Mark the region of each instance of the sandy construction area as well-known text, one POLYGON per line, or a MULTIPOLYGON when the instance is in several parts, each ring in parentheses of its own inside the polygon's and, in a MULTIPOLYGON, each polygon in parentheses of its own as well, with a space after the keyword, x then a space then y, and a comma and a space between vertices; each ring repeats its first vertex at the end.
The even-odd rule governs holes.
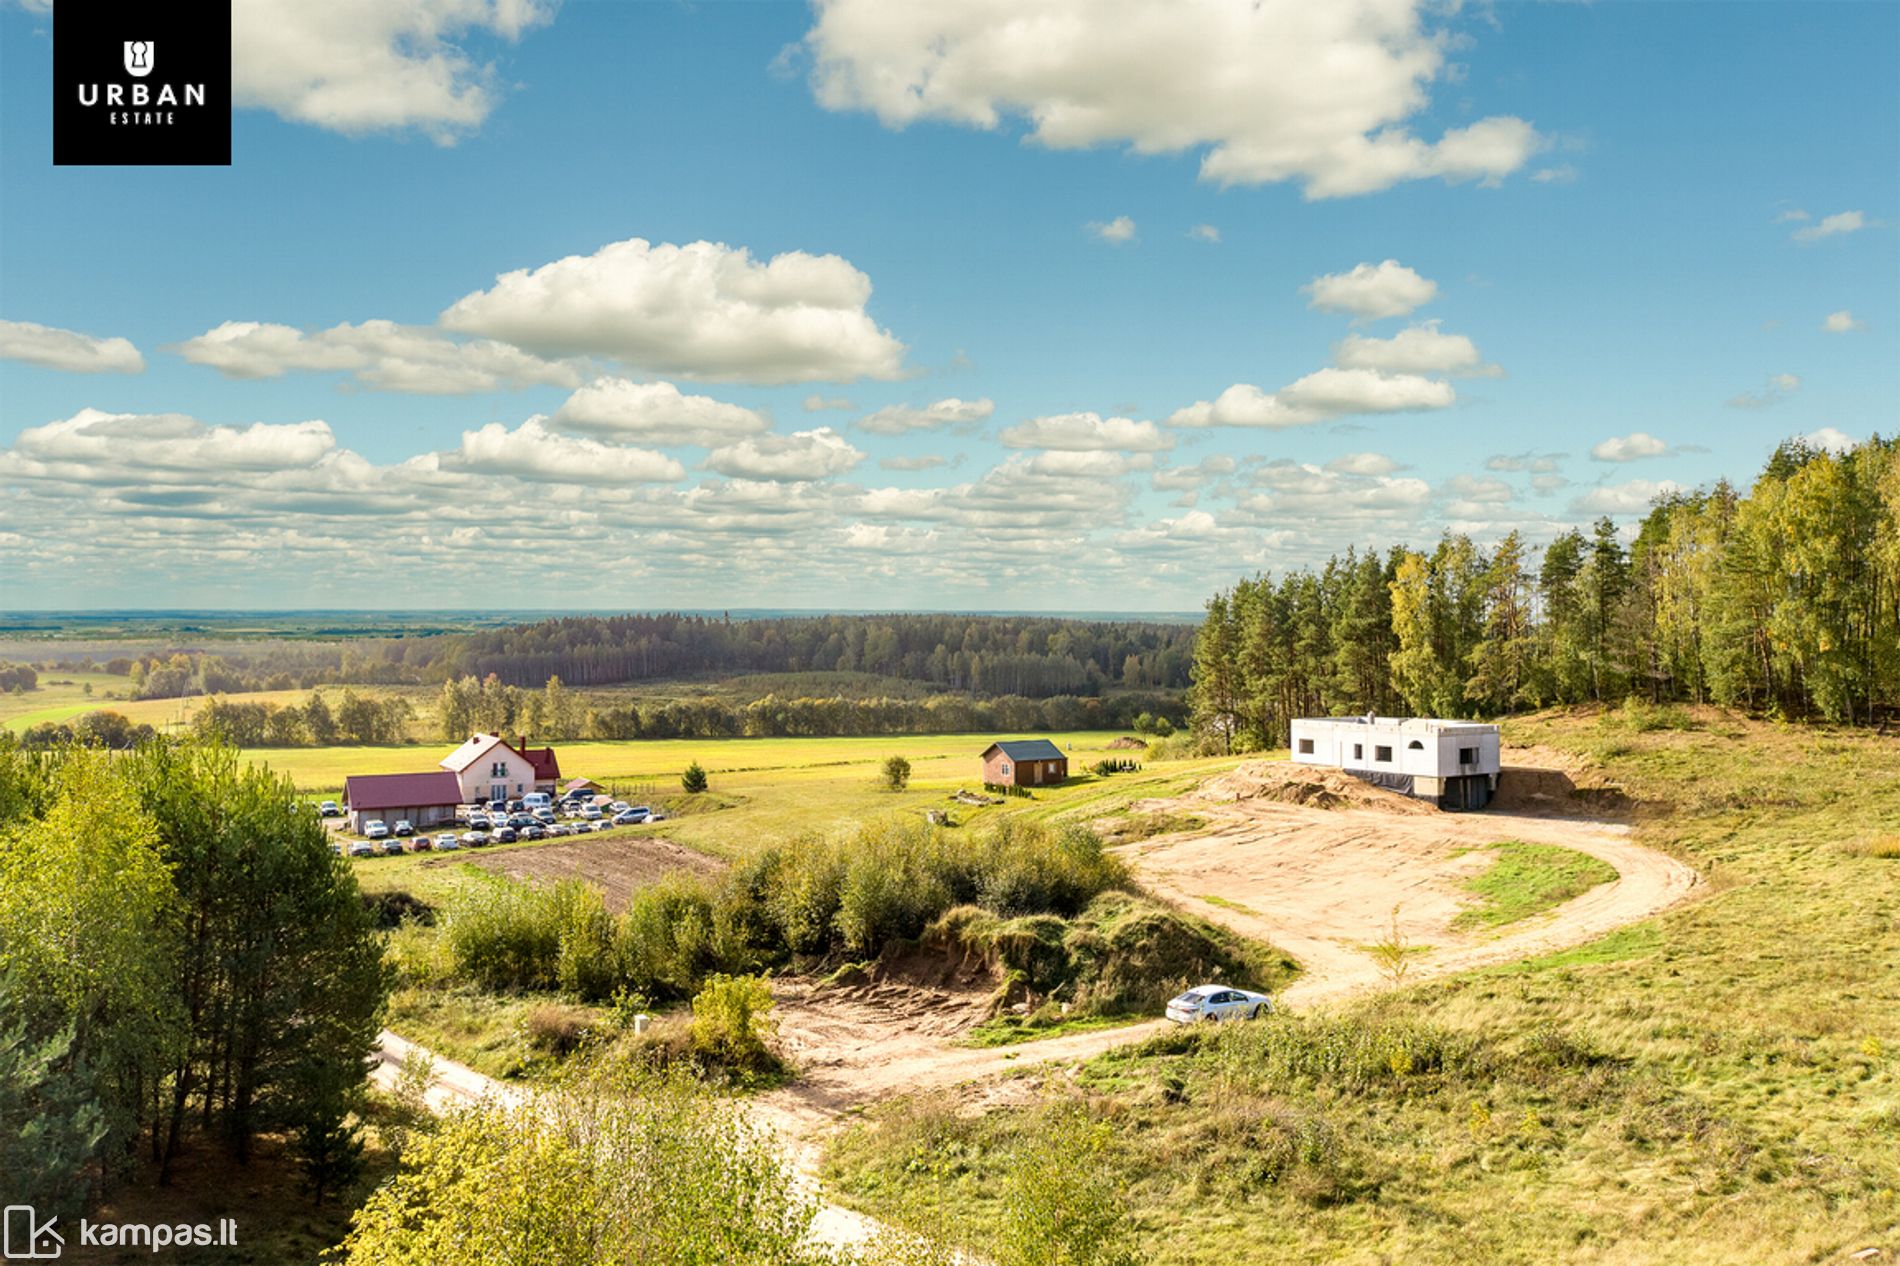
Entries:
POLYGON ((1381 972, 1366 947, 1386 937, 1394 920, 1415 955, 1407 978, 1415 979, 1518 959, 1586 941, 1670 906, 1690 895, 1701 879, 1690 866, 1632 842, 1626 824, 1578 816, 1578 799, 1602 798, 1594 789, 1565 794, 1552 789, 1568 782, 1558 770, 1527 772, 1512 789, 1513 770, 1505 773, 1503 805, 1534 803, 1552 812, 1443 813, 1414 800, 1343 777, 1257 761, 1178 799, 1136 808, 1197 813, 1207 824, 1191 834, 1158 837, 1123 849, 1145 887, 1238 932, 1270 942, 1300 960, 1305 971, 1281 999, 1293 1007, 1341 997, 1381 984, 1381 972), (1486 846, 1512 840, 1559 845, 1609 862, 1620 876, 1546 913, 1491 931, 1461 933, 1451 923, 1473 901, 1462 882, 1487 868, 1495 856, 1486 846))

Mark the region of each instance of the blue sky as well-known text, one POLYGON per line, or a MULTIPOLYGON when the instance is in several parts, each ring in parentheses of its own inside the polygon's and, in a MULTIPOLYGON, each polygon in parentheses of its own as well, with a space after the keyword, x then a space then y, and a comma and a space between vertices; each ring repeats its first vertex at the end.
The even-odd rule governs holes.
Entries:
POLYGON ((0 8, 0 588, 8 607, 833 607, 1182 610, 1241 573, 1304 566, 1346 547, 1522 531, 1536 542, 1607 511, 1628 524, 1657 491, 1752 475, 1786 435, 1836 443, 1890 431, 1900 371, 1900 4, 1506 5, 1447 14, 1396 0, 1342 2, 1338 26, 1296 3, 967 2, 879 12, 871 0, 687 5, 517 0, 349 0, 320 20, 289 0, 236 0, 234 162, 230 169, 52 168, 49 15, 0 8))

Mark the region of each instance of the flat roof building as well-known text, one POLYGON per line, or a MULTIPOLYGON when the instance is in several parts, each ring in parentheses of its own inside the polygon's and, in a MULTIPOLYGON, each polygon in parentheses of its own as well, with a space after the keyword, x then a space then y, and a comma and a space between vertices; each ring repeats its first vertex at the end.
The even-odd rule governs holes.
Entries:
POLYGON ((1498 727, 1492 724, 1430 718, 1365 717, 1305 718, 1291 722, 1289 743, 1292 761, 1341 769, 1367 781, 1453 809, 1483 809, 1495 791, 1501 767, 1501 739, 1498 727))

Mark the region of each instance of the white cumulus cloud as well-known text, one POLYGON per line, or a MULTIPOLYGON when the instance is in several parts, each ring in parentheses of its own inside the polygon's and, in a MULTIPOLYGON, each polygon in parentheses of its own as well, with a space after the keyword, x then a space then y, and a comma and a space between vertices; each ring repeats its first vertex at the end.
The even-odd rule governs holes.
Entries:
POLYGON ((1854 332, 1865 328, 1865 323, 1855 317, 1850 310, 1844 309, 1827 314, 1822 324, 1822 329, 1826 332, 1840 334, 1854 332))
POLYGON ((1123 215, 1105 222, 1091 222, 1085 226, 1092 235, 1103 241, 1113 244, 1123 244, 1133 240, 1136 235, 1136 224, 1130 217, 1123 215))
POLYGON ((348 135, 416 129, 444 144, 478 127, 496 106, 502 85, 491 63, 471 47, 472 39, 516 41, 527 30, 552 18, 551 0, 238 0, 232 6, 232 86, 235 105, 269 109, 282 117, 348 135))
POLYGON ((1328 368, 1312 372, 1274 394, 1247 383, 1231 385, 1213 401, 1201 401, 1176 411, 1167 420, 1169 426, 1193 428, 1214 426, 1276 429, 1309 424, 1351 415, 1446 408, 1456 401, 1455 390, 1446 382, 1409 374, 1386 375, 1373 370, 1328 368))
POLYGON ((606 486, 675 482, 686 475, 683 465, 662 453, 561 435, 548 429, 544 419, 537 415, 513 430, 498 422, 462 434, 460 448, 444 457, 445 466, 478 474, 501 475, 536 482, 590 484, 606 486))
POLYGON ((1654 481, 1638 479, 1619 484, 1598 485, 1579 495, 1569 503, 1572 513, 1615 514, 1632 514, 1646 511, 1656 499, 1683 492, 1683 486, 1673 481, 1654 481))
POLYGON ((766 435, 746 439, 713 450, 707 457, 707 468, 736 479, 783 482, 807 482, 844 474, 860 463, 865 455, 829 427, 783 435, 766 435))
POLYGON ((1380 338, 1349 334, 1335 347, 1335 362, 1342 367, 1371 369, 1394 373, 1438 373, 1474 377, 1496 377, 1503 373, 1499 366, 1485 363, 1476 345, 1467 335, 1441 333, 1435 320, 1412 326, 1388 338, 1380 338))
POLYGON ((1637 431, 1625 436, 1610 437, 1592 447, 1590 454, 1593 459, 1601 462, 1624 463, 1632 461, 1669 455, 1673 450, 1666 442, 1646 432, 1637 431))
POLYGON ((914 431, 948 428, 968 429, 993 416, 995 405, 988 397, 968 401, 951 396, 919 408, 904 404, 885 406, 860 419, 856 425, 866 432, 884 435, 899 435, 914 431))
POLYGON ((1002 431, 999 438, 1004 445, 1014 448, 1072 451, 1156 452, 1172 448, 1174 441, 1150 421, 1116 417, 1104 418, 1093 412, 1077 412, 1032 418, 1002 431))
POLYGON ((707 447, 770 429, 769 419, 757 411, 706 396, 683 394, 675 385, 662 381, 640 383, 619 378, 601 377, 575 391, 557 410, 552 421, 560 428, 612 439, 629 439, 658 444, 684 444, 707 447))
POLYGON ((1829 237, 1857 232, 1869 227, 1869 222, 1862 211, 1852 210, 1829 215, 1816 222, 1795 230, 1792 235, 1795 240, 1806 243, 1829 237))
POLYGON ((378 389, 423 394, 462 394, 545 385, 572 387, 584 380, 583 367, 571 361, 550 361, 496 340, 454 340, 430 329, 406 326, 386 320, 371 320, 308 333, 284 324, 227 321, 175 348, 187 361, 211 367, 230 378, 255 379, 276 377, 288 372, 348 372, 364 384, 378 389))
POLYGON ((1437 284, 1394 259, 1387 259, 1376 265, 1362 262, 1346 273, 1322 275, 1303 288, 1311 297, 1311 307, 1322 311, 1348 314, 1365 321, 1407 315, 1432 300, 1437 292, 1437 284))
POLYGON ((756 262, 747 250, 704 241, 678 246, 633 238, 534 268, 503 273, 492 288, 467 295, 442 312, 441 325, 453 331, 496 338, 544 356, 600 355, 654 372, 706 379, 775 383, 899 377, 905 347, 864 311, 872 290, 870 278, 841 257, 793 251, 756 262))
POLYGON ((1026 120, 1032 140, 1057 150, 1122 143, 1143 154, 1201 151, 1201 178, 1225 185, 1299 181, 1308 199, 1363 194, 1422 177, 1493 182, 1521 167, 1543 142, 1531 124, 1513 115, 1490 116, 1430 139, 1414 134, 1408 123, 1430 105, 1430 88, 1445 75, 1453 36, 1439 23, 1445 10, 1418 0, 1188 0, 1161 6, 1136 0, 961 0, 955 3, 893 4, 886 0, 818 0, 816 24, 806 37, 814 94, 830 110, 869 110, 890 128, 930 119, 993 130, 1009 115, 1026 120))
POLYGON ((100 337, 35 323, 0 319, 0 357, 70 372, 87 373, 139 373, 145 368, 145 362, 134 344, 122 337, 100 337))

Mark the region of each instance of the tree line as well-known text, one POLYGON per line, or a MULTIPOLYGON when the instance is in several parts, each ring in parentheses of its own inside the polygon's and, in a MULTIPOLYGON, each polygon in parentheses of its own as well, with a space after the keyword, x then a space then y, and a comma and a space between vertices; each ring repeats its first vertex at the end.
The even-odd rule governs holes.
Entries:
POLYGON ((0 1164, 12 1196, 47 1212, 72 1210, 146 1153, 163 1184, 181 1152, 196 1140, 221 1144, 242 1164, 260 1132, 286 1132, 320 1199, 350 1176, 359 1151, 355 1120, 364 1107, 366 1056, 374 1045, 391 977, 348 862, 332 854, 322 824, 298 800, 291 782, 240 762, 236 749, 198 742, 157 740, 120 755, 77 746, 35 751, 0 733, 0 1164))
POLYGON ((127 675, 131 697, 143 699, 295 689, 330 683, 359 685, 436 684, 468 677, 538 690, 555 676, 574 686, 595 687, 703 675, 818 672, 865 673, 916 682, 938 689, 992 696, 1096 695, 1112 688, 1180 690, 1186 686, 1192 654, 1193 625, 1142 621, 1114 622, 1052 617, 895 614, 733 619, 676 614, 563 617, 505 629, 352 640, 342 643, 268 639, 224 645, 218 650, 170 649, 105 660, 69 658, 60 664, 127 675))
POLYGON ((1847 723, 1872 723, 1900 703, 1900 465, 1895 442, 1877 437, 1841 453, 1797 441, 1781 444, 1746 494, 1725 482, 1657 499, 1627 545, 1610 519, 1557 536, 1538 554, 1515 531, 1487 551, 1462 534, 1447 534, 1428 552, 1402 547, 1330 558, 1323 568, 1243 580, 1210 599, 1196 639, 1189 697, 1194 727, 1207 743, 1242 750, 1280 745, 1293 717, 1373 712, 1470 717, 1559 704, 1617 701, 1716 703, 1764 714, 1847 723))

